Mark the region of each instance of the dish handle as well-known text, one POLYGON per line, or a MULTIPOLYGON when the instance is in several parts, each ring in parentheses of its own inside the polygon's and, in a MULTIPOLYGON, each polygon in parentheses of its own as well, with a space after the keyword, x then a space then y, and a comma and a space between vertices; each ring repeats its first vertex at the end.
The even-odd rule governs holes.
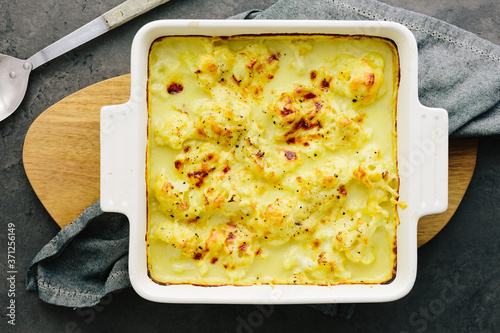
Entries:
POLYGON ((448 114, 446 110, 439 108, 430 108, 419 104, 421 125, 420 128, 420 140, 415 140, 409 159, 411 164, 416 165, 421 164, 420 169, 421 173, 420 177, 421 203, 420 210, 421 216, 441 213, 447 210, 448 204, 448 114))
POLYGON ((131 173, 134 169, 133 163, 130 157, 130 149, 134 144, 131 140, 130 132, 131 110, 129 103, 124 104, 105 106, 101 109, 100 120, 100 164, 101 168, 100 173, 100 204, 103 211, 123 213, 126 214, 129 206, 130 182, 131 173))

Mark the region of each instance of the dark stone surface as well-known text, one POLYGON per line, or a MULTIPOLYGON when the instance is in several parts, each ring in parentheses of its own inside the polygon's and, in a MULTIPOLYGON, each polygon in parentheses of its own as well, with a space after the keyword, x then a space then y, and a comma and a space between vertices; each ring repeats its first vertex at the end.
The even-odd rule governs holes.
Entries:
MULTIPOLYGON (((417 282, 409 295, 398 301, 382 304, 358 304, 352 319, 331 318, 303 305, 282 306, 186 305, 157 304, 142 300, 131 288, 105 297, 100 305, 87 309, 76 310, 46 304, 39 300, 36 293, 24 291, 25 270, 32 258, 57 232, 58 228, 39 201, 28 183, 22 164, 22 146, 29 126, 45 109, 70 94, 98 81, 129 72, 129 49, 133 36, 142 25, 152 20, 164 18, 224 18, 251 8, 267 8, 275 0, 212 0, 174 0, 35 70, 32 74, 26 98, 15 114, 0 124, 0 278, 0 332, 97 332, 178 331, 237 332, 278 331, 309 331, 420 332, 428 331, 453 332, 500 332, 500 164, 500 137, 481 138, 476 171, 470 186, 459 209, 448 225, 432 240, 420 249, 417 282), (16 327, 8 325, 7 241, 7 226, 10 222, 16 226, 16 327)), ((0 53, 26 58, 120 3, 120 0, 93 1, 29 0, 0 0, 0 53)), ((500 7, 497 1, 384 0, 390 4, 425 13, 459 26, 500 45, 499 23, 500 7)))

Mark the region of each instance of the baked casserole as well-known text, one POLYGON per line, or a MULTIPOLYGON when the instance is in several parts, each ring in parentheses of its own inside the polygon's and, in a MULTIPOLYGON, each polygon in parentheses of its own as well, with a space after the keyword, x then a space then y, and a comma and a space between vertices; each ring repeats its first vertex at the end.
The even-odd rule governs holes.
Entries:
POLYGON ((148 204, 147 240, 148 270, 150 278, 161 284, 229 285, 294 284, 331 285, 353 283, 383 283, 395 278, 396 232, 399 221, 397 210, 399 183, 396 148, 396 104, 399 81, 398 53, 393 42, 380 37, 328 35, 244 35, 228 37, 175 36, 156 39, 149 52, 148 104, 147 194, 148 204))

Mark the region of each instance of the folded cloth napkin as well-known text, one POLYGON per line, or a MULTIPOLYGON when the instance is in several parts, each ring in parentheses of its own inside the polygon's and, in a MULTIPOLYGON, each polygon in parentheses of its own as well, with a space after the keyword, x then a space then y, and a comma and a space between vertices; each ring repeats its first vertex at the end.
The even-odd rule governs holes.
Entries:
MULTIPOLYGON (((423 104, 448 109, 450 121, 450 133, 454 136, 475 136, 500 134, 500 47, 456 27, 425 15, 394 7, 372 0, 346 0, 340 1, 314 0, 310 1, 292 0, 280 0, 265 11, 254 10, 238 15, 233 19, 307 19, 350 20, 385 20, 398 22, 408 27, 415 34, 419 49, 419 97, 423 104)), ((63 229, 35 256, 27 271, 27 290, 37 290, 41 299, 49 303, 73 307, 88 307, 97 304, 103 296, 112 291, 130 286, 127 269, 128 255, 128 221, 124 215, 101 212, 98 202, 88 208, 79 218, 63 229)), ((349 319, 355 308, 349 304, 311 305, 329 315, 339 315, 349 319)))

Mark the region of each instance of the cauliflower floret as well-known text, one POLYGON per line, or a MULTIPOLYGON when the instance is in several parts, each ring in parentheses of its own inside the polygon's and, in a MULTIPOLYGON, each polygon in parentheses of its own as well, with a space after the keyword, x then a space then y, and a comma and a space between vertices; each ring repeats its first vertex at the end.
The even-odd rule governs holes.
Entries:
POLYGON ((169 146, 175 149, 180 149, 185 141, 196 136, 197 132, 195 124, 191 116, 186 113, 178 111, 167 112, 167 114, 157 122, 154 131, 156 144, 169 146))
POLYGON ((371 103, 386 92, 383 88, 383 75, 384 61, 379 55, 371 54, 369 56, 361 58, 357 58, 345 55, 341 56, 337 59, 339 66, 333 78, 333 87, 334 91, 347 97, 355 103, 359 103, 363 105, 367 105, 371 103))

